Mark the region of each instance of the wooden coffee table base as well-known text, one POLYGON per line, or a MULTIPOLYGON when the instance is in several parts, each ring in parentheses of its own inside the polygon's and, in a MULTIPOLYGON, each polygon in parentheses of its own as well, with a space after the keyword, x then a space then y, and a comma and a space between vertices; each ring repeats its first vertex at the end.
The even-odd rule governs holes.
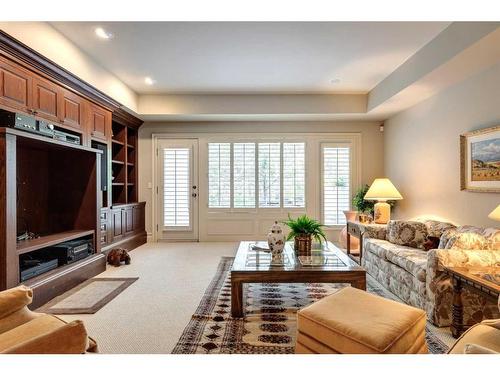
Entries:
POLYGON ((319 271, 312 270, 308 271, 296 272, 285 271, 243 272, 231 271, 231 314, 233 318, 240 318, 244 317, 243 283, 339 283, 348 283, 354 287, 362 290, 366 290, 366 275, 365 270, 347 271, 319 271))

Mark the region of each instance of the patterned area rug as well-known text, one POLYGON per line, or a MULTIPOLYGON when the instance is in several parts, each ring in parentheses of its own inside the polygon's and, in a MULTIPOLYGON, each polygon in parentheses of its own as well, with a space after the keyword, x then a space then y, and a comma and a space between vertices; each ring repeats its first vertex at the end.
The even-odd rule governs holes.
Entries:
MULTIPOLYGON (((245 284, 244 294, 246 298, 245 319, 235 319, 230 316, 231 295, 230 274, 233 258, 223 257, 218 267, 217 273, 205 293, 195 313, 172 352, 174 354, 289 354, 294 352, 296 324, 296 311, 332 293, 346 285, 340 284, 321 284, 317 283, 299 284, 279 284, 275 283, 245 284)), ((440 337, 439 329, 427 323, 426 336, 430 352, 438 354, 448 351, 448 344, 440 337)), ((367 278, 367 289, 371 293, 402 302, 398 298, 386 290, 372 278, 367 278)))

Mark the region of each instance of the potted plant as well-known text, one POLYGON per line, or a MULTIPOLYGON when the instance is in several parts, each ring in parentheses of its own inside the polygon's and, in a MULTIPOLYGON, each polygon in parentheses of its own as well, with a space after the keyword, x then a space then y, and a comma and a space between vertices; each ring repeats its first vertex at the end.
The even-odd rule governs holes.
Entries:
POLYGON ((288 235, 287 240, 294 239, 294 248, 297 255, 310 255, 312 247, 312 240, 313 238, 320 243, 324 240, 326 241, 326 237, 321 224, 316 220, 308 217, 304 214, 296 219, 292 219, 288 214, 288 220, 282 222, 290 228, 290 232, 288 235))

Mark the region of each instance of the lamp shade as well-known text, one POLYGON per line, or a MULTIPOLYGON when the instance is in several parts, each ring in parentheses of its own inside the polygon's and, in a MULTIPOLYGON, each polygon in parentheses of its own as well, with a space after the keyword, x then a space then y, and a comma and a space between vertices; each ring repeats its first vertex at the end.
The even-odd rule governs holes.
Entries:
POLYGON ((402 195, 398 191, 389 179, 385 178, 376 178, 373 182, 364 197, 365 200, 378 200, 382 201, 389 200, 399 200, 403 199, 402 195))
POLYGON ((495 220, 500 221, 500 205, 499 205, 487 216, 491 219, 495 220))

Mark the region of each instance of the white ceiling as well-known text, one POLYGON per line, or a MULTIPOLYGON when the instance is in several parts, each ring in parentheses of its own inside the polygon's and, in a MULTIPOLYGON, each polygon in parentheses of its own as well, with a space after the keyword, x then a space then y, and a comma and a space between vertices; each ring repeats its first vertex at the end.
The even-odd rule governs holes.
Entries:
POLYGON ((450 24, 445 22, 215 22, 53 22, 52 25, 104 67, 112 72, 137 93, 315 93, 368 92, 450 24), (115 34, 113 40, 103 41, 95 37, 94 30, 98 25, 115 34), (153 86, 147 86, 144 82, 144 76, 151 76, 157 83, 153 86), (339 79, 340 83, 332 83, 332 79, 339 79))

